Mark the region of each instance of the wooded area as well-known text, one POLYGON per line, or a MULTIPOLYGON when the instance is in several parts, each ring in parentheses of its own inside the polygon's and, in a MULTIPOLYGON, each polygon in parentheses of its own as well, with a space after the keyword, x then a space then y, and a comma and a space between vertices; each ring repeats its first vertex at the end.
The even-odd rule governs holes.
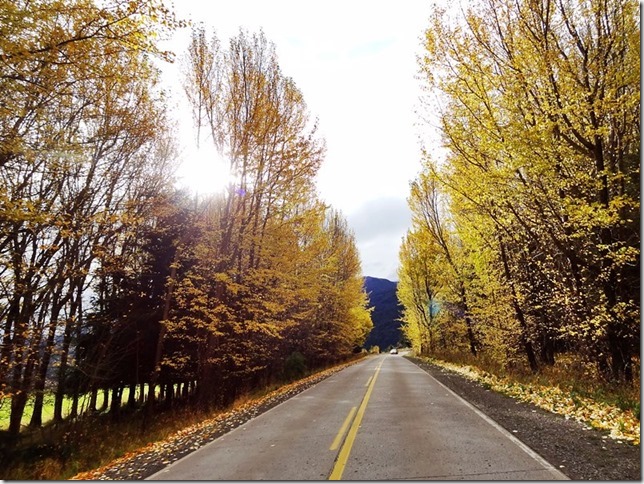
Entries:
POLYGON ((184 24, 156 1, 139 2, 75 0, 71 2, 19 2, 0 0, 0 389, 0 405, 11 405, 10 434, 17 436, 28 400, 34 407, 30 426, 42 426, 43 397, 55 393, 55 422, 63 421, 63 398, 73 397, 72 417, 97 411, 98 394, 110 392, 112 413, 119 414, 124 387, 130 389, 128 404, 154 411, 157 399, 168 405, 179 398, 205 409, 227 405, 244 392, 343 360, 362 344, 371 327, 354 238, 342 215, 317 199, 313 181, 324 155, 324 144, 293 80, 281 73, 274 46, 262 35, 242 31, 225 46, 201 29, 194 30, 189 52, 179 53, 184 65, 184 85, 199 125, 229 164, 234 180, 223 194, 200 198, 174 189, 172 175, 177 161, 170 117, 157 64, 174 58, 172 53, 159 51, 156 41, 184 24), (91 394, 87 408, 79 408, 79 396, 91 394))
POLYGON ((618 0, 483 0, 471 3, 461 16, 437 10, 425 35, 425 51, 418 63, 428 94, 429 109, 437 111, 447 157, 445 162, 437 161, 426 147, 423 170, 412 185, 409 203, 413 213, 413 226, 400 249, 399 296, 404 306, 404 331, 416 350, 429 354, 449 349, 491 358, 506 366, 526 365, 534 372, 565 354, 607 381, 631 381, 639 363, 640 327, 640 32, 638 3, 618 0))

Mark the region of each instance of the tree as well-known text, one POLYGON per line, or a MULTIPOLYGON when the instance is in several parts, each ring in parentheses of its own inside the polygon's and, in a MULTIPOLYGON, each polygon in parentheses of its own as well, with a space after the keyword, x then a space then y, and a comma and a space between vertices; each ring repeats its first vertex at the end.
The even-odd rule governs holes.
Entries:
MULTIPOLYGON (((176 308, 171 318, 169 338, 177 340, 190 333, 190 346, 198 352, 197 374, 199 398, 203 405, 230 403, 238 393, 268 382, 282 372, 288 356, 298 352, 314 366, 320 366, 346 356, 359 344, 369 320, 358 274, 360 269, 354 242, 342 218, 337 214, 327 216, 326 208, 315 199, 314 178, 324 155, 324 142, 318 138, 301 93, 293 81, 281 72, 274 46, 262 34, 249 34, 243 30, 224 48, 214 34, 210 40, 203 29, 196 29, 193 34, 185 64, 185 86, 199 130, 204 129, 222 156, 229 161, 230 172, 235 178, 224 195, 214 200, 196 248, 207 265, 197 262, 178 283, 176 308)), ((166 361, 183 362, 182 354, 175 354, 166 361)))
POLYGON ((511 314, 519 330, 516 343, 523 348, 532 369, 537 370, 534 346, 544 363, 552 364, 555 351, 573 351, 586 360, 594 361, 600 371, 610 367, 609 379, 632 378, 631 359, 639 339, 639 282, 632 277, 639 268, 639 229, 635 223, 639 215, 638 166, 631 162, 639 157, 639 22, 635 6, 629 3, 580 0, 508 2, 504 0, 486 0, 471 5, 460 19, 448 19, 447 13, 437 11, 425 36, 425 55, 419 64, 428 88, 438 96, 443 140, 449 152, 446 165, 431 169, 450 202, 448 207, 475 269, 479 259, 489 261, 489 270, 475 270, 473 279, 485 295, 497 292, 493 281, 505 281, 509 290, 497 312, 500 321, 504 314, 511 314))
POLYGON ((414 351, 420 354, 428 354, 436 349, 437 339, 441 339, 443 348, 446 346, 445 338, 440 338, 439 333, 443 332, 438 323, 438 307, 440 307, 440 293, 442 289, 440 285, 440 248, 421 228, 416 228, 416 232, 409 230, 401 245, 399 255, 400 260, 399 279, 397 290, 397 297, 403 307, 403 331, 406 337, 410 342, 414 351))
POLYGON ((457 310, 463 317, 465 323, 470 352, 475 356, 477 355, 478 345, 471 313, 468 290, 469 272, 465 251, 460 237, 450 228, 450 224, 445 219, 445 210, 446 202, 438 188, 438 183, 431 173, 423 173, 412 185, 409 203, 412 211, 412 223, 420 228, 431 240, 437 250, 436 255, 441 258, 442 266, 450 275, 447 279, 446 285, 449 289, 452 301, 457 305, 457 310))
MULTIPOLYGON (((41 395, 53 351, 60 355, 55 418, 60 419, 67 370, 73 356, 73 342, 81 335, 84 310, 83 294, 91 279, 94 263, 110 244, 117 244, 135 224, 138 209, 153 194, 149 190, 167 180, 166 158, 149 155, 158 140, 163 139, 166 123, 162 99, 154 87, 158 76, 149 55, 167 56, 155 47, 152 34, 175 25, 171 15, 154 2, 135 4, 110 3, 100 8, 90 1, 79 0, 71 4, 28 2, 2 2, 2 37, 0 47, 0 257, 3 263, 0 308, 3 321, 0 390, 12 399, 10 432, 17 435, 26 400, 34 388, 41 395), (62 342, 57 345, 56 334, 62 334, 62 342)), ((38 401, 33 425, 39 425, 38 401)))

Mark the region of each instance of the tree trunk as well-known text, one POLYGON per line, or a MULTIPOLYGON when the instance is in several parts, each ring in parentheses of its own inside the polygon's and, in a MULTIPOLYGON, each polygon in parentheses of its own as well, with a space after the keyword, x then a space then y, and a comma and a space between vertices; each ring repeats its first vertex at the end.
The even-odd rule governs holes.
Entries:
POLYGON ((117 416, 120 412, 122 400, 122 393, 123 387, 119 386, 115 386, 112 390, 112 399, 110 407, 110 412, 113 416, 117 416))
POLYGON ((129 387, 129 392, 127 405, 130 409, 136 407, 136 391, 137 385, 135 384, 130 384, 129 387))
POLYGON ((68 320, 66 324, 63 340, 61 356, 59 369, 57 386, 55 394, 54 411, 53 420, 57 423, 62 422, 63 418, 63 405, 65 394, 65 388, 67 372, 68 353, 70 349, 73 322, 68 320))
POLYGON ((88 408, 88 412, 91 414, 96 413, 97 409, 96 409, 98 394, 98 389, 94 386, 91 390, 90 395, 90 399, 88 408))
POLYGON ((523 311, 519 303, 515 286, 512 279, 504 243, 499 239, 500 251, 506 278, 510 286, 511 291, 513 308, 520 327, 520 340, 528 360, 532 373, 537 373, 539 368, 532 344, 529 339, 528 328, 523 311))
POLYGON ((138 401, 139 405, 144 405, 146 401, 146 396, 145 392, 146 388, 146 383, 143 382, 139 384, 139 394, 138 401))
POLYGON ((69 417, 73 419, 77 418, 79 414, 78 408, 79 402, 79 382, 75 382, 74 385, 72 399, 72 404, 70 413, 69 417))
POLYGON ((467 301, 466 295, 465 288, 463 284, 461 284, 461 302, 463 307, 464 313, 464 317, 466 325, 467 331, 467 335, 470 348, 470 351, 474 357, 477 357, 477 345, 473 329, 473 324, 470 317, 469 312, 469 307, 467 301))
POLYGON ((51 359, 52 352, 54 347, 54 343, 56 324, 55 322, 58 317, 58 311, 52 318, 49 327, 46 344, 43 356, 38 369, 38 373, 36 377, 34 388, 35 392, 35 398, 33 411, 30 423, 30 427, 38 427, 42 426, 42 414, 44 403, 45 388, 47 373, 51 359))
POLYGON ((552 367, 555 363, 554 343, 551 337, 545 330, 541 338, 541 347, 540 356, 541 362, 552 367))
POLYGON ((11 409, 9 427, 9 434, 14 437, 18 436, 21 428, 21 422, 24 412, 28 397, 27 393, 21 391, 11 397, 11 409))

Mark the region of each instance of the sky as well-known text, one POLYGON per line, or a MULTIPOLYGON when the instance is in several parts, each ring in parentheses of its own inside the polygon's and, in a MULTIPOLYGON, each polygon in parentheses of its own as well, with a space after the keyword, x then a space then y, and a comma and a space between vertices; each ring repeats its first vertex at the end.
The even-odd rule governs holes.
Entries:
MULTIPOLYGON (((224 45, 242 27, 253 33, 262 28, 268 40, 275 44, 282 73, 292 78, 302 93, 312 118, 319 120, 319 135, 326 140, 327 154, 316 179, 320 199, 342 212, 354 233, 362 264, 362 275, 397 280, 398 250, 402 239, 411 223, 411 216, 406 202, 410 183, 421 170, 419 136, 427 127, 417 126, 421 92, 416 57, 421 51, 421 38, 429 16, 431 3, 426 0, 383 1, 377 0, 312 1, 292 0, 183 0, 175 2, 174 9, 178 17, 204 23, 207 29, 213 28, 224 45)), ((171 85, 179 120, 178 132, 184 161, 178 172, 179 184, 203 193, 225 183, 224 165, 204 142, 196 149, 196 138, 187 101, 180 87, 180 59, 188 45, 189 33, 185 30, 175 34, 167 46, 177 54, 177 62, 164 68, 164 75, 171 85)))

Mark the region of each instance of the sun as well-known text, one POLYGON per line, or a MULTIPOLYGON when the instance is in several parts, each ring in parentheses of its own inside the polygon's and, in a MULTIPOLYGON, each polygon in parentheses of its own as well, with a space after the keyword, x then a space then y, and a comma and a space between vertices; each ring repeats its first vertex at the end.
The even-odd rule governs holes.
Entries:
POLYGON ((196 194, 202 195, 223 193, 233 180, 233 176, 230 174, 229 165, 217 151, 212 146, 201 146, 186 150, 183 157, 183 161, 177 172, 178 184, 181 187, 187 188, 196 194))

